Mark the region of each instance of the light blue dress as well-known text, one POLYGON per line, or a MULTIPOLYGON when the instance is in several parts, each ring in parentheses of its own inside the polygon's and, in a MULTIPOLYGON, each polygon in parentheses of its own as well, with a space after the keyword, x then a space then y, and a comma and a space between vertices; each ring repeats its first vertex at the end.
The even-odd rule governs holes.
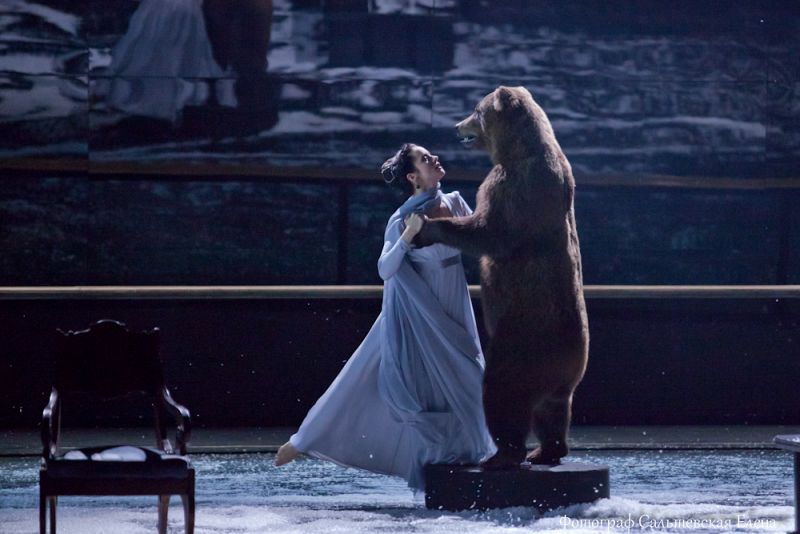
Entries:
POLYGON ((379 274, 384 281, 383 308, 371 329, 325 393, 317 401, 290 442, 299 451, 346 466, 403 477, 414 491, 424 490, 423 466, 428 463, 477 463, 494 455, 496 448, 486 426, 482 403, 482 379, 485 364, 459 250, 440 244, 416 249, 400 238, 404 227, 403 218, 412 211, 422 211, 436 201, 443 201, 455 216, 468 216, 472 211, 457 191, 446 194, 436 190, 410 199, 393 214, 387 225, 383 250, 378 263, 379 274))

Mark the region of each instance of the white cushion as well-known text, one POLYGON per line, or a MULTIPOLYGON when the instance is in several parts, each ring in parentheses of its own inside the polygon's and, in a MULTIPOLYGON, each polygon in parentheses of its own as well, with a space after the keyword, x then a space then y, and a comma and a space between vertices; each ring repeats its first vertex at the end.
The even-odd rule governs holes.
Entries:
POLYGON ((145 452, 139 448, 131 446, 120 446, 111 448, 92 454, 91 459, 95 461, 145 461, 146 457, 145 452))
MULTIPOLYGON (((120 461, 143 462, 147 459, 144 451, 137 447, 129 446, 126 445, 109 448, 91 455, 91 460, 96 461, 120 461)), ((63 455, 63 459, 68 460, 88 460, 87 456, 80 450, 72 450, 63 455)))

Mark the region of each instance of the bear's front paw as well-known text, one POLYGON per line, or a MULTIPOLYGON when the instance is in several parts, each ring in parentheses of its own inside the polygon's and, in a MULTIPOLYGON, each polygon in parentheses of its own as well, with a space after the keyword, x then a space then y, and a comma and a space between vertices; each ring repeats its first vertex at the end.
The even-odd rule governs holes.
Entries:
POLYGON ((437 242, 435 233, 434 223, 427 220, 418 233, 413 237, 412 243, 415 247, 420 248, 432 245, 437 242))

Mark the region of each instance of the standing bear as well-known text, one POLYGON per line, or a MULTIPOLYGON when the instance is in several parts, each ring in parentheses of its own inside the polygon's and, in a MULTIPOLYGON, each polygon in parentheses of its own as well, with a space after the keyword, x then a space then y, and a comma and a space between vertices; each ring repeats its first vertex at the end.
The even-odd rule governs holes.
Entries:
POLYGON ((455 126, 465 145, 487 150, 494 166, 479 188, 474 213, 466 217, 426 220, 414 244, 420 246, 441 242, 480 257, 482 297, 485 322, 490 337, 484 381, 484 405, 488 427, 498 447, 498 454, 483 465, 489 468, 505 468, 519 465, 526 458, 525 439, 532 429, 541 445, 526 457, 533 464, 557 464, 568 452, 567 438, 573 393, 584 374, 588 357, 589 332, 582 285, 581 259, 573 205, 575 186, 570 164, 560 148, 546 114, 524 87, 500 87, 483 98, 472 114, 455 126))

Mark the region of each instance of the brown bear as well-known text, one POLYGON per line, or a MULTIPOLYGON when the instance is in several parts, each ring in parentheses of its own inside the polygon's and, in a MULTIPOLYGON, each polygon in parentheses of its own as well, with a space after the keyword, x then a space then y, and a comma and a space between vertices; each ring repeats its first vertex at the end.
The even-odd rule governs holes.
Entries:
POLYGON ((479 187, 474 213, 467 217, 427 220, 414 243, 421 247, 438 241, 480 257, 482 300, 485 322, 490 337, 484 381, 484 405, 488 427, 498 447, 498 454, 483 465, 492 469, 518 466, 526 457, 525 438, 532 429, 541 445, 526 456, 531 463, 556 464, 568 453, 567 439, 573 393, 584 374, 588 357, 589 332, 583 292, 581 259, 573 205, 575 183, 569 163, 558 144, 546 114, 524 87, 500 87, 483 98, 472 114, 455 126, 464 143, 488 151, 494 167, 479 187))

